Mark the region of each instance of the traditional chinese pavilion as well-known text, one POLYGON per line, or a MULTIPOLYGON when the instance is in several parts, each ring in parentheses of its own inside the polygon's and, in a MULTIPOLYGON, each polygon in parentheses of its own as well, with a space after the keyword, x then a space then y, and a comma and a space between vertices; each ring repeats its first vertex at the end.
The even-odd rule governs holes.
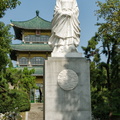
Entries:
POLYGON ((36 84, 41 88, 38 90, 32 90, 31 98, 31 102, 37 102, 41 94, 43 85, 43 74, 44 60, 48 58, 46 57, 49 57, 52 51, 52 50, 48 44, 48 40, 50 36, 51 32, 51 22, 45 20, 40 17, 39 16, 39 11, 36 11, 36 16, 33 18, 29 20, 25 21, 11 21, 11 24, 14 30, 15 34, 15 40, 20 40, 21 42, 21 44, 14 44, 10 45, 12 46, 11 56, 10 54, 11 59, 16 61, 16 67, 19 69, 23 69, 24 67, 28 67, 28 69, 35 69, 35 74, 34 72, 33 76, 36 76, 36 84))

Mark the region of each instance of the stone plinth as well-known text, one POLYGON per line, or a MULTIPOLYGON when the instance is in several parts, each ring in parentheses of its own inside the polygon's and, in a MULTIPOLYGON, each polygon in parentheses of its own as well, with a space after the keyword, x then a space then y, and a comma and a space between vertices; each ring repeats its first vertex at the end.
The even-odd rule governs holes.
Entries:
POLYGON ((75 52, 71 53, 73 52, 69 53, 65 54, 67 53, 62 53, 52 52, 51 55, 53 57, 73 57, 71 58, 76 57, 82 57, 82 53, 75 52))
POLYGON ((44 89, 45 94, 44 103, 44 120, 91 120, 91 106, 90 87, 90 79, 89 62, 85 58, 79 57, 64 58, 60 57, 50 57, 52 58, 47 58, 49 59, 45 61, 45 76, 44 85, 45 91, 44 89))

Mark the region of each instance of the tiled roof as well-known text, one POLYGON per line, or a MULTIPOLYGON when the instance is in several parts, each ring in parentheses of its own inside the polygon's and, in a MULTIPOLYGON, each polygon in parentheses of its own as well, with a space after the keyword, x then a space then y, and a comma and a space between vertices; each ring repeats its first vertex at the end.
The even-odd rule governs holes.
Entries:
POLYGON ((21 51, 52 51, 51 47, 47 44, 11 44, 12 50, 21 51))
POLYGON ((34 31, 38 30, 43 31, 51 32, 51 22, 43 19, 44 18, 39 17, 39 11, 36 11, 36 17, 33 18, 29 20, 25 21, 12 21, 11 19, 11 24, 9 24, 13 27, 15 34, 15 39, 23 40, 22 39, 22 34, 23 30, 30 30, 34 31))
POLYGON ((45 20, 38 16, 37 16, 32 19, 25 21, 12 21, 11 19, 11 24, 14 28, 15 27, 23 29, 28 29, 41 30, 51 30, 51 22, 45 20))

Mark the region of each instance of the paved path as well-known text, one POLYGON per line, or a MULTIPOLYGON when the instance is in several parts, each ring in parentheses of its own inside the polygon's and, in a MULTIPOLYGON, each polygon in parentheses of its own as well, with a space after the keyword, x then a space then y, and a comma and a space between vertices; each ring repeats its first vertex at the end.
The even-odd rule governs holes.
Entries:
POLYGON ((43 104, 41 103, 32 103, 31 105, 31 109, 28 113, 28 120, 43 120, 43 104))

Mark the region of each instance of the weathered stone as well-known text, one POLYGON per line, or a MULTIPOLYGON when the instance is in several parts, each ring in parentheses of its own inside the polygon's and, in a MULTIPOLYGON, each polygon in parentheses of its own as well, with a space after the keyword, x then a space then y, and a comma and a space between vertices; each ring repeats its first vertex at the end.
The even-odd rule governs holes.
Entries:
MULTIPOLYGON (((91 106, 90 87, 90 78, 89 63, 86 59, 81 57, 72 58, 50 57, 52 58, 47 58, 49 59, 45 61, 45 78, 44 82, 45 91, 44 89, 45 95, 44 108, 44 120, 91 120, 91 106), (74 88, 69 90, 61 88, 58 82, 59 74, 60 76, 61 71, 65 71, 69 70, 74 71, 73 74, 75 73, 78 78, 78 82, 74 88)), ((70 78, 68 76, 67 81, 68 83, 70 78)))

